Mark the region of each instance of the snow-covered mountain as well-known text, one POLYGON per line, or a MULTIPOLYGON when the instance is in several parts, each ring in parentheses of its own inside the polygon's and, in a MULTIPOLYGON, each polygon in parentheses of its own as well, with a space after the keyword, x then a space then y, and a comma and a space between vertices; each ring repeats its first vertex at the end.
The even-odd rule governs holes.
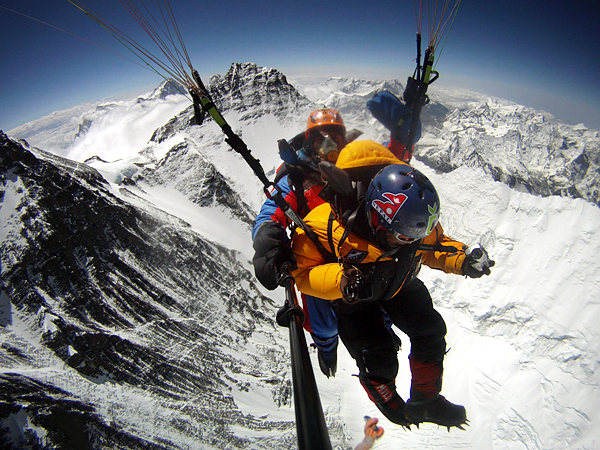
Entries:
POLYGON ((215 440, 240 441, 239 448, 283 448, 293 426, 284 413, 284 419, 258 418, 242 411, 230 391, 253 391, 279 407, 291 401, 286 351, 272 314, 275 302, 260 293, 250 272, 236 257, 237 252, 207 239, 182 220, 158 209, 125 187, 110 186, 95 169, 36 150, 25 149, 2 136, 1 173, 5 176, 2 203, 2 336, 3 448, 26 448, 15 439, 20 436, 33 448, 39 448, 27 430, 44 430, 41 443, 54 448, 180 448, 182 442, 198 442, 211 447, 215 440), (284 431, 275 439, 272 428, 284 431))
POLYGON ((176 114, 189 105, 189 101, 170 83, 165 82, 154 91, 142 97, 129 100, 102 102, 86 104, 63 111, 55 112, 46 117, 24 125, 10 131, 10 134, 26 140, 30 143, 57 154, 82 162, 86 155, 102 155, 109 160, 118 159, 125 154, 130 154, 132 148, 140 149, 148 142, 149 134, 164 124, 166 120, 176 114))
POLYGON ((600 206, 600 135, 597 131, 589 130, 582 124, 572 126, 556 122, 551 115, 501 100, 488 98, 456 109, 446 116, 441 127, 431 127, 420 143, 417 157, 438 170, 449 171, 461 166, 481 167, 496 180, 504 182, 513 187, 522 187, 532 193, 545 196, 560 195, 585 199, 600 206))
MULTIPOLYGON (((466 91, 462 92, 439 89, 432 85, 431 101, 423 110, 422 118, 424 133, 415 150, 415 157, 434 169, 447 172, 462 166, 482 168, 496 180, 538 195, 560 195, 585 199, 600 206, 600 133, 581 124, 573 126, 558 122, 552 115, 506 101, 466 91)), ((350 127, 364 128, 366 138, 385 141, 386 131, 370 114, 363 105, 379 90, 385 89, 400 96, 404 87, 398 80, 366 81, 340 77, 330 79, 317 86, 308 86, 305 91, 318 102, 338 109, 344 117, 349 116, 350 127)))
MULTIPOLYGON (((192 125, 192 111, 183 95, 164 84, 153 93, 128 101, 95 105, 52 116, 0 135, 0 242, 0 349, 2 394, 0 416, 2 448, 220 448, 287 448, 295 446, 287 334, 274 323, 275 310, 282 304, 282 292, 265 292, 252 277, 249 224, 263 200, 262 187, 239 155, 229 149, 218 126, 208 119, 202 126, 192 125)), ((466 406, 471 425, 467 432, 448 432, 430 424, 408 433, 381 418, 353 375, 357 368, 342 348, 337 378, 316 376, 334 449, 352 449, 361 439, 364 414, 379 416, 387 433, 375 448, 592 449, 599 445, 599 363, 600 275, 596 259, 600 249, 598 194, 598 132, 556 122, 547 114, 476 94, 433 90, 423 116, 424 134, 416 149, 414 164, 431 178, 442 196, 442 222, 448 234, 469 243, 483 242, 497 263, 491 276, 476 281, 424 269, 421 274, 449 328, 444 395, 466 406)), ((276 140, 302 131, 309 111, 327 105, 341 110, 348 128, 362 129, 364 138, 385 141, 388 132, 366 111, 365 102, 380 88, 401 94, 402 82, 335 78, 319 85, 291 84, 282 73, 250 64, 234 64, 225 75, 214 75, 207 85, 226 118, 271 175, 279 163, 276 140)), ((409 382, 406 337, 397 382, 400 394, 407 397, 409 382)))

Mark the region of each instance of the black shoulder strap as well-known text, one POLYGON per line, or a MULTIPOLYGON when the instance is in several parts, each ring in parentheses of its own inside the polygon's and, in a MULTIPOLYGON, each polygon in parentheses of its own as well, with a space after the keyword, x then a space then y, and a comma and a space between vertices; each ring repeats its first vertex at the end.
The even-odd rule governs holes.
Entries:
POLYGON ((290 182, 290 187, 294 192, 296 197, 297 205, 297 210, 302 216, 306 215, 308 211, 306 198, 304 194, 304 177, 301 172, 295 171, 290 171, 288 178, 290 182))
POLYGON ((341 250, 344 243, 352 231, 359 211, 362 205, 362 200, 350 215, 343 225, 344 227, 344 231, 342 237, 339 242, 337 246, 337 252, 336 252, 334 243, 333 238, 333 223, 335 219, 335 216, 332 211, 329 216, 328 223, 327 234, 329 246, 334 256, 337 254, 337 260, 340 261, 342 260, 341 250))
POLYGON ((333 223, 335 219, 335 216, 332 211, 329 216, 328 221, 327 233, 328 241, 331 252, 335 255, 335 246, 333 240, 333 223))
POLYGON ((344 226, 344 232, 338 244, 338 254, 340 254, 342 245, 345 241, 351 232, 353 228, 359 211, 362 205, 362 200, 350 215, 349 215, 347 220, 344 226))

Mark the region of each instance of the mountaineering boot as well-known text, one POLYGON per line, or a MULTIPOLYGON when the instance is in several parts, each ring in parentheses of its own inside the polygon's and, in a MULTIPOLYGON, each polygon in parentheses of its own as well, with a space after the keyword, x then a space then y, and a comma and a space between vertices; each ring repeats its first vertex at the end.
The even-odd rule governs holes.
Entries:
POLYGON ((385 384, 379 383, 373 380, 364 378, 361 375, 360 380, 361 384, 366 391, 370 399, 375 403, 377 407, 386 418, 392 422, 410 429, 410 422, 407 418, 405 412, 406 408, 406 404, 402 398, 397 393, 394 382, 390 382, 385 384))
POLYGON ((467 424, 466 409, 461 405, 457 405, 450 402, 441 395, 437 395, 436 397, 418 401, 409 400, 406 406, 406 415, 412 423, 417 425, 423 422, 429 422, 448 427, 448 429, 453 426, 463 429, 462 425, 467 424))
POLYGON ((429 422, 448 427, 448 429, 453 426, 463 429, 462 425, 467 423, 465 408, 461 405, 456 405, 446 400, 444 396, 440 395, 442 385, 443 365, 441 361, 423 362, 416 359, 410 355, 409 360, 412 376, 412 380, 409 400, 406 409, 406 414, 409 420, 418 426, 421 422, 429 422))
POLYGON ((337 368, 337 353, 334 349, 334 351, 325 352, 320 348, 318 348, 318 358, 319 366, 323 374, 328 377, 335 377, 336 372, 337 368))
POLYGON ((330 377, 335 377, 337 369, 337 350, 339 338, 337 334, 328 338, 321 338, 312 333, 311 332, 314 343, 311 346, 317 347, 317 351, 319 366, 322 373, 329 378, 330 377))

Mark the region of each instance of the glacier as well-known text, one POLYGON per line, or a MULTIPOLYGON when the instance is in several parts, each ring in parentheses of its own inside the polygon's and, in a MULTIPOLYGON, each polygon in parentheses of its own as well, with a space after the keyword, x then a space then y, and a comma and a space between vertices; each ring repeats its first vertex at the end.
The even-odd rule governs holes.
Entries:
MULTIPOLYGON (((220 129, 211 121, 192 127, 192 111, 186 98, 165 83, 148 95, 126 101, 82 106, 1 134, 0 282, 1 442, 8 448, 174 448, 288 448, 296 445, 286 332, 273 322, 284 293, 265 291, 252 277, 249 224, 264 198, 261 185, 241 158, 225 144, 220 129)), ((558 122, 546 113, 474 93, 431 88, 431 103, 423 111, 424 132, 412 162, 432 180, 442 198, 441 220, 447 234, 469 244, 482 243, 497 262, 491 276, 473 281, 424 268, 420 274, 447 324, 449 352, 445 360, 444 395, 468 408, 469 430, 448 432, 430 423, 408 432, 383 419, 357 382, 354 362, 341 346, 337 377, 328 380, 319 372, 315 352, 310 352, 332 442, 335 449, 351 449, 362 439, 363 415, 378 416, 386 432, 374 448, 593 449, 600 445, 599 422, 600 306, 598 176, 599 132, 558 122)), ((362 138, 386 141, 387 131, 369 115, 364 104, 379 88, 402 94, 401 81, 333 78, 317 85, 287 79, 280 71, 236 62, 225 75, 213 75, 208 86, 222 113, 272 177, 279 164, 276 139, 290 138, 303 128, 309 111, 325 105, 340 110, 348 127, 362 130, 362 138)), ((409 390, 408 348, 399 351, 398 392, 405 398, 409 390)))

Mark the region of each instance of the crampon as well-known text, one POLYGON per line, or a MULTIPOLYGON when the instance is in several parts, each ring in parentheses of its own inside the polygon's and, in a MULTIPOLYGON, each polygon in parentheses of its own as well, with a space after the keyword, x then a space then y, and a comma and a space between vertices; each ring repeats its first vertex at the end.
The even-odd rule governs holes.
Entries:
POLYGON ((469 422, 466 417, 466 409, 461 405, 456 405, 450 402, 440 395, 433 398, 422 401, 411 402, 410 399, 406 407, 406 416, 411 424, 413 424, 418 428, 421 423, 426 422, 433 423, 442 426, 447 427, 449 432, 452 426, 465 431, 464 426, 468 426, 469 422))

